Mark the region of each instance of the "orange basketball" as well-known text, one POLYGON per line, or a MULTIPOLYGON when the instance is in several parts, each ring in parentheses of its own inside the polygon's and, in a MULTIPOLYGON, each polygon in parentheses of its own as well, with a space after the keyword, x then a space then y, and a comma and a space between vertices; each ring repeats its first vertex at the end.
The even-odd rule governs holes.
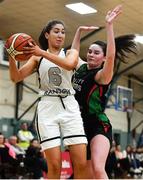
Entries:
POLYGON ((34 41, 31 36, 24 33, 18 33, 14 34, 8 38, 5 44, 5 47, 9 55, 12 56, 15 60, 20 61, 24 61, 28 60, 31 56, 31 54, 24 54, 23 52, 23 48, 29 46, 28 42, 34 42, 34 41))

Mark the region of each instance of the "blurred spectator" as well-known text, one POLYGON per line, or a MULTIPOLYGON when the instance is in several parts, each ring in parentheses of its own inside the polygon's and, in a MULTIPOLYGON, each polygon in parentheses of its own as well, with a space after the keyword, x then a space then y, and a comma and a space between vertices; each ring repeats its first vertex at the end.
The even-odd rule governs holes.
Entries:
POLYGON ((118 160, 123 158, 123 153, 121 149, 121 145, 119 143, 117 146, 116 144, 115 153, 116 157, 118 160))
POLYGON ((114 140, 112 142, 112 146, 109 153, 106 163, 106 171, 109 178, 110 179, 115 178, 117 169, 117 159, 115 154, 116 144, 114 140))
POLYGON ((0 159, 1 163, 10 162, 15 162, 13 161, 14 159, 12 154, 11 156, 10 147, 9 149, 10 145, 7 144, 9 143, 5 143, 5 140, 4 135, 1 134, 0 137, 0 159))
POLYGON ((28 129, 32 134, 36 140, 38 138, 36 129, 35 128, 35 122, 34 121, 29 125, 28 129))
POLYGON ((128 159, 124 157, 122 151, 121 152, 121 147, 118 143, 117 146, 114 140, 112 143, 112 147, 111 147, 109 155, 107 160, 106 169, 108 175, 110 179, 122 179, 122 178, 124 179, 128 173, 129 165, 128 159))
MULTIPOLYGON (((136 148, 131 147, 133 146, 128 145, 126 149, 126 156, 128 159, 130 167, 130 173, 135 174, 140 174, 141 173, 140 166, 141 168, 140 164, 140 161, 137 159, 136 154, 136 148)), ((125 155, 125 152, 124 153, 125 155)))
POLYGON ((17 161, 11 156, 10 151, 9 145, 6 142, 5 144, 5 140, 4 135, 0 134, 0 177, 1 179, 5 179, 11 177, 11 178, 16 174, 16 170, 15 168, 17 165, 17 161))
POLYGON ((18 140, 16 136, 10 136, 8 140, 8 141, 11 146, 11 147, 15 153, 17 158, 19 155, 24 155, 25 153, 26 152, 22 149, 24 148, 22 148, 18 145, 17 140, 18 140))
POLYGON ((31 140, 30 143, 30 147, 39 147, 40 149, 40 144, 38 140, 35 138, 31 140))
POLYGON ((19 130, 17 135, 19 139, 19 143, 18 143, 20 147, 24 149, 25 151, 28 147, 30 142, 34 137, 30 131, 28 129, 28 124, 25 122, 21 124, 21 129, 19 130))
POLYGON ((138 143, 137 146, 139 148, 143 148, 143 128, 142 131, 139 137, 138 143))
POLYGON ((124 156, 124 154, 121 149, 121 145, 119 144, 117 144, 116 147, 115 151, 115 155, 117 160, 117 169, 116 173, 115 178, 124 178, 128 173, 129 167, 129 163, 128 159, 124 156))
POLYGON ((45 171, 46 175, 48 170, 47 166, 46 159, 44 158, 42 153, 41 150, 39 142, 35 139, 33 139, 30 143, 30 145, 26 151, 26 157, 24 162, 28 172, 31 174, 31 178, 36 179, 38 179, 43 178, 44 174, 45 171))

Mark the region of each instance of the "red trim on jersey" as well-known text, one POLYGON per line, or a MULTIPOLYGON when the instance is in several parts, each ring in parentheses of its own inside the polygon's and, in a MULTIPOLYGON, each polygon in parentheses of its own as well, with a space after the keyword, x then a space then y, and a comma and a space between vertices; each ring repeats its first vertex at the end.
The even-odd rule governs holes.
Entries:
POLYGON ((103 94, 103 89, 100 85, 99 87, 100 91, 100 98, 103 94))
POLYGON ((96 83, 90 91, 87 98, 87 102, 89 102, 89 100, 90 96, 95 89, 96 89, 97 86, 96 83))

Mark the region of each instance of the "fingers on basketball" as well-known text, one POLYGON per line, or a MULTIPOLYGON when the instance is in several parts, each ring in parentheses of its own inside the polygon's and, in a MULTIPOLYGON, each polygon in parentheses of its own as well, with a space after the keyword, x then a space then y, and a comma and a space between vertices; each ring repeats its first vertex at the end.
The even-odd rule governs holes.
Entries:
POLYGON ((17 33, 15 34, 14 34, 8 38, 5 44, 5 47, 9 55, 15 59, 15 60, 20 61, 25 61, 29 59, 32 55, 33 54, 25 54, 23 53, 24 47, 30 47, 30 44, 34 45, 36 44, 32 37, 30 35, 23 33, 17 33))

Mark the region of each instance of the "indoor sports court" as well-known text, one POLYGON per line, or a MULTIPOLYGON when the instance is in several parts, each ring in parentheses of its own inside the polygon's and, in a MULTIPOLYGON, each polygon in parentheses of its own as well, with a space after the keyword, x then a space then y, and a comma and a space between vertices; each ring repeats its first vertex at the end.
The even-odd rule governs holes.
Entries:
MULTIPOLYGON (((64 46, 65 49, 70 49, 76 30, 79 26, 97 26, 98 28, 91 31, 83 33, 80 40, 80 50, 79 54, 82 59, 86 61, 86 53, 90 44, 96 40, 107 41, 106 34, 105 16, 107 11, 122 3, 122 13, 114 24, 114 33, 115 37, 132 34, 135 36, 134 41, 136 44, 136 54, 125 52, 125 59, 126 63, 116 60, 114 74, 106 95, 106 101, 105 112, 109 119, 112 125, 112 143, 106 163, 106 173, 110 179, 143 179, 143 23, 142 19, 143 13, 143 0, 81 0, 36 0, 32 1, 26 0, 0 0, 0 179, 32 179, 47 178, 48 168, 44 154, 41 150, 36 128, 35 124, 37 117, 37 108, 39 100, 39 74, 35 71, 23 80, 17 83, 12 82, 10 77, 8 53, 5 47, 5 43, 9 38, 18 33, 23 33, 30 36, 31 42, 38 44, 38 38, 42 29, 49 20, 58 19, 65 23, 66 31, 66 36, 64 46), (26 124, 26 131, 31 133, 31 139, 28 135, 28 140, 20 139, 19 131, 23 128, 22 124, 26 124), (37 149, 32 151, 27 151, 28 147, 34 142, 37 149), (25 149, 24 146, 20 146, 20 142, 29 141, 25 149), (36 164, 37 161, 41 163, 39 171, 39 163, 36 164), (86 4, 89 9, 84 9, 86 4), (35 152, 33 156, 28 154, 35 152), (35 155, 38 159, 36 162, 35 155), (76 8, 74 11, 74 5, 76 8), (16 139, 14 144, 14 139, 16 139)), ((62 158, 61 179, 73 179, 73 169, 69 151, 62 146, 61 149, 62 151, 61 156, 62 158)), ((31 56, 27 56, 15 61, 18 69, 25 65, 31 56)), ((12 45, 9 40, 8 48, 12 45)), ((12 52, 17 52, 12 49, 12 52)), ((17 51, 21 51, 19 48, 17 51)))

